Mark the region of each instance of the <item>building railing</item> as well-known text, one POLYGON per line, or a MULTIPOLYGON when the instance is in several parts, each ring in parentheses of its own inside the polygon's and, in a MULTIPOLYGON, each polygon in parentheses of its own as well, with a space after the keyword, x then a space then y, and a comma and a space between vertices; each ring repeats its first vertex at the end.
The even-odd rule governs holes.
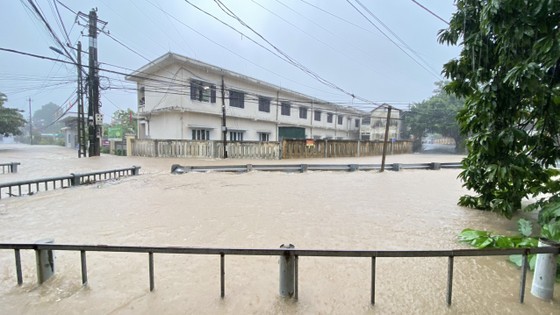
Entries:
POLYGON ((154 254, 178 254, 201 255, 215 255, 220 257, 220 278, 221 298, 225 296, 225 255, 293 257, 295 261, 294 298, 298 299, 298 258, 303 257, 343 257, 366 258, 371 259, 371 291, 370 300, 371 304, 375 304, 376 262, 378 258, 442 257, 448 259, 446 302, 451 306, 454 265, 454 257, 492 256, 522 255, 522 262, 519 297, 520 303, 524 302, 526 275, 528 267, 528 254, 549 254, 558 255, 560 251, 560 246, 529 248, 501 249, 463 249, 441 250, 396 250, 392 251, 380 250, 313 250, 286 248, 274 249, 211 248, 185 247, 156 247, 134 246, 96 245, 69 245, 46 243, 0 243, 0 249, 15 251, 16 276, 18 285, 23 284, 20 250, 49 251, 79 251, 81 259, 82 285, 86 285, 88 281, 86 256, 87 252, 143 253, 148 254, 149 287, 151 292, 155 288, 154 265, 154 254))
POLYGON ((19 165, 22 165, 18 162, 11 162, 9 163, 0 163, 0 167, 2 168, 2 174, 11 173, 17 173, 17 169, 19 165))
MULTIPOLYGON (((214 171, 223 172, 239 172, 262 171, 300 172, 311 171, 368 171, 381 169, 381 164, 290 164, 260 165, 256 164, 238 165, 206 166, 183 166, 175 164, 171 167, 171 173, 202 172, 214 171)), ((425 163, 407 164, 395 163, 386 165, 387 170, 399 171, 402 169, 424 169, 428 170, 451 169, 457 169, 462 167, 462 164, 458 162, 446 163, 430 162, 432 163, 425 163)))
POLYGON ((140 167, 138 166, 134 166, 129 168, 111 170, 77 174, 72 173, 72 174, 65 176, 53 177, 20 181, 8 183, 0 183, 0 199, 4 197, 10 197, 26 195, 32 195, 38 192, 71 187, 80 185, 89 184, 100 181, 119 178, 125 176, 138 175, 140 167))

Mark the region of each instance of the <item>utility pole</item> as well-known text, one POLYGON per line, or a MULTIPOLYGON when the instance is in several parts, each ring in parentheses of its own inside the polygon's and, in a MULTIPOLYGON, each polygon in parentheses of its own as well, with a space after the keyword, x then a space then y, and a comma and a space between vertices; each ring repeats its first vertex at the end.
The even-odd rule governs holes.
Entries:
POLYGON ((221 93, 222 99, 222 129, 223 147, 224 153, 223 152, 223 157, 225 160, 228 156, 227 151, 227 135, 226 118, 225 97, 225 95, 224 76, 222 75, 221 93))
POLYGON ((390 120, 391 113, 392 107, 390 106, 388 106, 387 118, 386 123, 384 139, 382 155, 382 162, 380 172, 383 172, 385 167, 385 163, 387 146, 389 130, 390 120))
POLYGON ((30 145, 34 144, 33 143, 32 126, 32 117, 31 100, 32 102, 31 98, 28 99, 29 107, 29 123, 30 141, 30 145))
POLYGON ((89 59, 88 90, 88 114, 89 136, 89 156, 100 156, 100 142, 101 132, 99 126, 103 122, 99 110, 99 77, 97 55, 97 16, 96 11, 92 9, 89 14, 89 59))
POLYGON ((78 80, 77 94, 78 114, 77 128, 78 132, 78 158, 86 157, 86 147, 85 118, 84 112, 83 95, 83 88, 82 69, 81 58, 82 48, 81 43, 82 42, 78 41, 77 46, 78 51, 77 58, 78 80))

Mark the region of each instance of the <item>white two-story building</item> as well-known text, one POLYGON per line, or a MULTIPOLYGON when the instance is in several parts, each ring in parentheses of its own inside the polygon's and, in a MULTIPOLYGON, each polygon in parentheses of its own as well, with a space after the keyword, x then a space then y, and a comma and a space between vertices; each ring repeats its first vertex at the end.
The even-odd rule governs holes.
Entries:
POLYGON ((370 113, 324 101, 240 74, 173 53, 168 53, 127 76, 127 80, 136 82, 138 91, 138 138, 185 140, 221 140, 225 129, 228 141, 278 141, 283 138, 346 139, 359 140, 362 118, 369 117, 370 113))

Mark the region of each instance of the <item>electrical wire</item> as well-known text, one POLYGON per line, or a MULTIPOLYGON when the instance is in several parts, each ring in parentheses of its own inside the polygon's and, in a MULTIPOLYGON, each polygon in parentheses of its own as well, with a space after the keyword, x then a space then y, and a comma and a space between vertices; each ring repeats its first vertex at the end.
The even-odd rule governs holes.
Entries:
MULTIPOLYGON (((440 76, 434 73, 424 65, 417 60, 413 57, 404 49, 389 36, 378 26, 372 21, 359 9, 349 0, 346 0, 349 5, 351 6, 363 17, 373 26, 385 37, 398 48, 404 53, 412 60, 437 79, 439 80, 443 79, 440 76)), ((373 14, 364 6, 357 0, 355 0, 355 1, 373 16, 373 14)))
POLYGON ((432 15, 441 21, 448 25, 449 25, 449 22, 444 19, 429 9, 423 5, 414 0, 410 0, 414 3, 432 15))

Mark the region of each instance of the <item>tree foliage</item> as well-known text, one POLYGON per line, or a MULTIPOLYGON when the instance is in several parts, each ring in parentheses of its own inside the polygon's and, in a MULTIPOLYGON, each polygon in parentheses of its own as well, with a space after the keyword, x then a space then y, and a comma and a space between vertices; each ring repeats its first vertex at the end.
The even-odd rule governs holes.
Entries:
POLYGON ((134 111, 130 109, 125 110, 118 110, 113 113, 112 117, 112 121, 111 126, 122 126, 124 133, 131 133, 136 134, 137 125, 136 124, 136 120, 134 119, 135 115, 134 111))
POLYGON ((18 135, 22 134, 21 129, 25 124, 26 122, 21 113, 19 109, 8 108, 4 107, 4 103, 7 102, 7 97, 4 93, 0 92, 0 134, 11 134, 18 135))
POLYGON ((453 95, 449 94, 442 89, 444 82, 436 82, 437 87, 432 97, 419 103, 414 104, 409 112, 404 115, 404 122, 408 129, 411 135, 413 135, 416 141, 421 141, 422 137, 429 133, 438 133, 446 137, 450 137, 454 139, 456 144, 456 150, 462 151, 464 138, 460 133, 458 123, 456 119, 457 114, 464 104, 463 100, 453 95))
POLYGON ((43 105, 40 109, 35 111, 32 118, 33 124, 34 129, 38 129, 42 133, 59 133, 61 128, 63 127, 62 122, 56 121, 59 117, 60 106, 59 106, 54 103, 50 102, 50 103, 43 105))
POLYGON ((451 19, 449 28, 440 32, 439 42, 455 45, 462 44, 463 49, 459 57, 445 64, 444 73, 451 81, 445 86, 445 90, 465 99, 465 106, 458 115, 461 132, 469 137, 466 143, 469 153, 463 162, 465 168, 460 175, 466 186, 478 195, 461 197, 459 204, 497 212, 510 217, 520 208, 522 199, 544 193, 558 194, 559 184, 552 178, 559 173, 550 168, 560 157, 559 135, 560 125, 560 0, 456 0, 457 10, 451 19))

